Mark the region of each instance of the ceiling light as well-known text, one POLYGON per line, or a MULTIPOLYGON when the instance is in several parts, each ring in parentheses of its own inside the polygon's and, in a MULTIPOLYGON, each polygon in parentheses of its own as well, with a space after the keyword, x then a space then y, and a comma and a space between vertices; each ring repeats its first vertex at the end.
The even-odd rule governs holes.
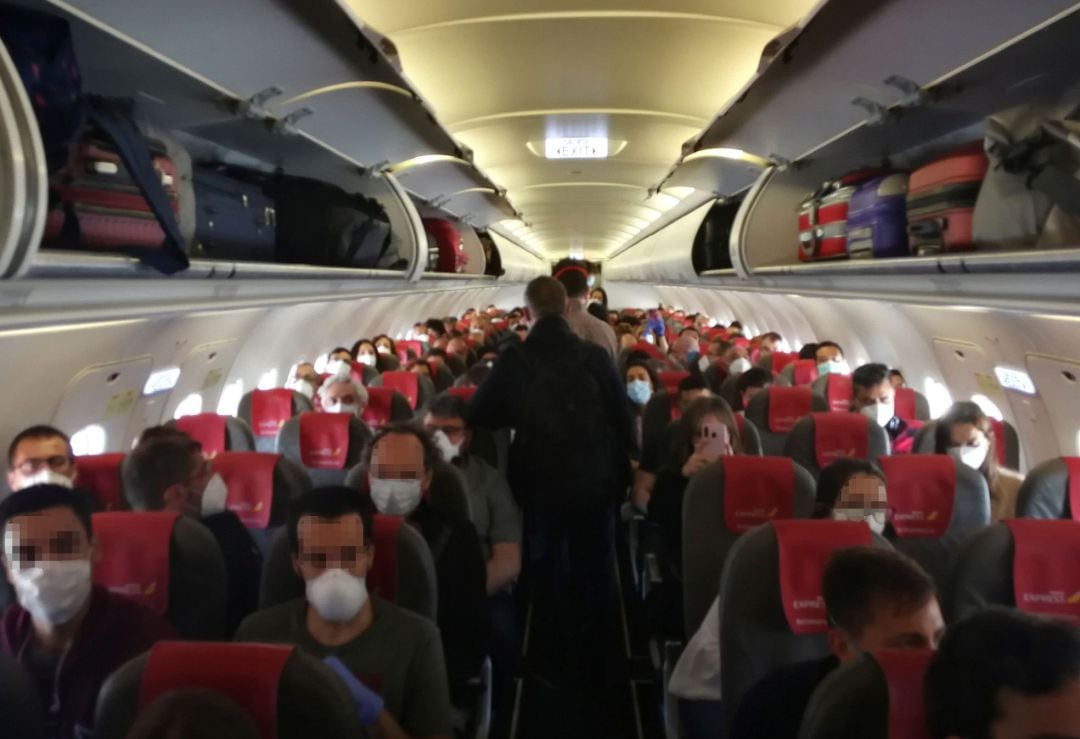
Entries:
POLYGON ((603 159, 609 156, 609 143, 607 137, 557 137, 545 139, 545 159, 603 159))
POLYGON ((1000 366, 995 366, 994 371, 999 383, 1005 388, 1017 392, 1030 395, 1036 395, 1036 388, 1030 376, 1024 370, 1000 366))
POLYGON ((431 154, 414 157, 388 167, 386 171, 395 174, 418 167, 438 163, 454 163, 466 166, 472 166, 470 162, 455 156, 438 154, 431 154))
POLYGON ((719 147, 715 148, 704 149, 693 153, 687 156, 683 159, 683 163, 700 159, 713 158, 717 158, 750 163, 762 168, 769 166, 770 162, 766 159, 753 154, 748 153, 740 149, 727 147, 719 147))

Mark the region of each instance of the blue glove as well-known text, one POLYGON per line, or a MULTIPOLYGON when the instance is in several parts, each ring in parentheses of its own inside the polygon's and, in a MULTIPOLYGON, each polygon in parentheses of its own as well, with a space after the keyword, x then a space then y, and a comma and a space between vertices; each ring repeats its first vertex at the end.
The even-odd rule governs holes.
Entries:
POLYGON ((330 667, 345 683, 356 705, 361 724, 368 727, 374 724, 383 710, 384 704, 383 698, 363 684, 339 658, 332 656, 322 659, 323 663, 330 667))
POLYGON ((646 330, 655 334, 658 338, 665 336, 666 330, 663 318, 658 315, 647 320, 646 325, 646 330))

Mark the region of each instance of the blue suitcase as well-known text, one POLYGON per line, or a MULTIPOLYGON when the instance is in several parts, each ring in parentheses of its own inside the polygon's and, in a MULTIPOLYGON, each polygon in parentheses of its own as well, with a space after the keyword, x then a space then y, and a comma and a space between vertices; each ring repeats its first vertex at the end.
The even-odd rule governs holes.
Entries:
POLYGON ((850 258, 880 258, 906 256, 910 253, 908 243, 906 201, 908 189, 908 174, 893 174, 872 179, 858 186, 850 201, 847 224, 847 238, 850 258))
POLYGON ((275 236, 276 214, 274 201, 264 191, 258 180, 262 176, 254 172, 249 180, 232 171, 210 166, 196 166, 193 173, 196 213, 196 238, 195 255, 212 259, 270 262, 275 260, 275 236))

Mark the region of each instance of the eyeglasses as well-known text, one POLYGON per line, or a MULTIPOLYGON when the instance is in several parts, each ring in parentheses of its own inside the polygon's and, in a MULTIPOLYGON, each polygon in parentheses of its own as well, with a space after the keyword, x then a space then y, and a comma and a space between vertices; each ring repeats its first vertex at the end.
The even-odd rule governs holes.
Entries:
POLYGON ((40 470, 46 466, 54 471, 59 471, 71 463, 71 458, 64 455, 55 455, 50 457, 38 458, 29 458, 20 462, 13 466, 14 469, 25 475, 30 475, 40 470))

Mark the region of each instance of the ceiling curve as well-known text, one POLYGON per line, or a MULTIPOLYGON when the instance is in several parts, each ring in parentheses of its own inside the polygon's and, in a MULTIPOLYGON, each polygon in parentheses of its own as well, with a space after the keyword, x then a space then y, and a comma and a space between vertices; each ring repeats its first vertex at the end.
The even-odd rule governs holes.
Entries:
POLYGON ((364 2, 344 0, 363 21, 394 40, 405 72, 451 134, 473 152, 475 161, 506 193, 525 221, 507 225, 514 234, 552 260, 572 253, 595 259, 609 255, 694 192, 690 187, 674 188, 649 196, 680 155, 682 144, 698 133, 755 72, 765 43, 802 18, 819 0, 596 0, 582 9, 572 0, 519 0, 512 5, 494 0, 364 2), (607 159, 545 159, 545 140, 558 137, 594 137, 607 139, 607 159))

